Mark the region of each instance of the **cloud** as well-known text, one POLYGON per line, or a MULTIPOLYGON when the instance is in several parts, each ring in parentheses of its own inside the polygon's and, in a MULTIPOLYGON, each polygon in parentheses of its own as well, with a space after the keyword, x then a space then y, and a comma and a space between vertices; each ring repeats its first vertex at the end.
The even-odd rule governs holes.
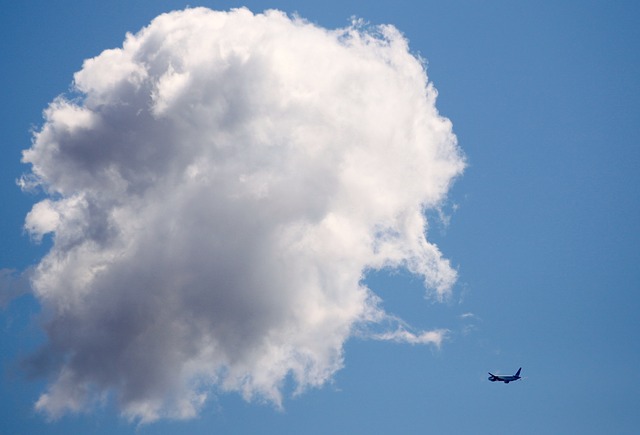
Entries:
POLYGON ((6 308, 9 305, 11 301, 25 294, 29 293, 30 289, 29 280, 30 269, 20 273, 15 270, 9 269, 0 269, 0 309, 6 308))
POLYGON ((399 329, 376 335, 375 338, 384 341, 391 341, 399 343, 418 344, 433 344, 439 347, 446 336, 448 330, 440 329, 441 330, 424 331, 417 334, 400 327, 399 329))
MULTIPOLYGON (((437 114, 435 89, 428 81, 422 63, 409 52, 407 40, 392 26, 366 27, 356 23, 344 29, 328 30, 275 10, 256 15, 246 9, 219 12, 199 7, 161 15, 136 34, 128 34, 122 48, 108 50, 86 61, 74 77, 75 95, 55 99, 44 112, 45 122, 22 159, 32 167, 21 183, 24 187, 40 186, 50 197, 32 207, 24 225, 36 241, 50 233, 54 245, 33 271, 32 286, 44 309, 47 344, 27 362, 32 372, 53 379, 35 406, 51 417, 85 409, 106 398, 115 400, 125 416, 145 423, 160 418, 187 418, 195 416, 209 394, 231 391, 280 406, 285 380, 290 376, 298 392, 325 384, 343 364, 343 344, 361 325, 381 321, 385 316, 374 293, 362 283, 367 270, 403 267, 423 278, 427 289, 440 299, 448 295, 457 273, 427 237, 426 209, 437 208, 465 164, 449 121, 437 114)), ((440 343, 443 331, 409 333, 405 327, 375 338, 413 343, 440 343)))
POLYGON ((477 323, 482 321, 482 319, 473 313, 467 312, 459 316, 460 320, 463 321, 463 326, 462 324, 461 332, 463 335, 467 335, 473 332, 478 329, 477 323))

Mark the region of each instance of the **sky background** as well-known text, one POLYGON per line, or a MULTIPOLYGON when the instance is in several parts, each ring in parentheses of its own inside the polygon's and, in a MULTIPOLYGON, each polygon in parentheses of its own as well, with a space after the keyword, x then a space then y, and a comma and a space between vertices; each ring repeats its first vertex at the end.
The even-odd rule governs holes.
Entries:
POLYGON ((637 312, 640 308, 639 238, 640 206, 638 198, 640 152, 636 142, 639 135, 640 9, 636 2, 576 1, 552 2, 468 1, 435 2, 385 1, 297 2, 196 2, 131 0, 107 2, 13 2, 2 5, 0 54, 5 61, 2 77, 2 134, 0 166, 0 268, 22 271, 38 262, 51 245, 33 243, 23 229, 26 214, 41 197, 21 191, 15 182, 29 167, 21 163, 21 153, 31 145, 31 131, 43 125, 42 110, 57 96, 66 92, 84 60, 121 45, 126 32, 136 32, 161 13, 200 5, 222 10, 245 5, 255 13, 274 7, 329 29, 347 26, 354 15, 374 24, 393 24, 408 38, 411 51, 426 59, 428 77, 438 91, 437 109, 450 120, 469 165, 452 189, 445 209, 448 224, 431 219, 429 236, 459 273, 451 298, 442 304, 426 298, 421 279, 403 271, 370 273, 365 283, 383 299, 383 308, 418 328, 451 330, 440 348, 352 338, 346 342, 343 367, 326 386, 285 398, 283 411, 259 402, 246 403, 237 393, 221 394, 209 399, 197 418, 185 421, 160 421, 140 427, 119 416, 113 404, 50 422, 33 408, 47 380, 28 380, 18 362, 45 340, 38 322, 39 302, 28 294, 9 301, 2 295, 1 327, 0 428, 1 434, 58 433, 134 434, 217 433, 634 433, 639 423, 637 390, 640 386, 637 312), (487 382, 487 372, 512 373, 520 367, 525 380, 507 385, 487 382))

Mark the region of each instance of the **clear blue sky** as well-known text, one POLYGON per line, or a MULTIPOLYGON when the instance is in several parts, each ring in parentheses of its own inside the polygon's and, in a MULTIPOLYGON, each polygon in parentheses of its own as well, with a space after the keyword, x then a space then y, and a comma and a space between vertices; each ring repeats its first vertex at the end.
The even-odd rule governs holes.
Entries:
POLYGON ((341 433, 345 434, 428 433, 527 433, 633 433, 637 431, 640 346, 636 337, 640 307, 639 201, 640 133, 640 5, 631 1, 479 1, 201 2, 120 0, 109 2, 14 2, 4 5, 0 23, 0 54, 4 60, 2 88, 0 183, 0 269, 22 270, 37 263, 50 247, 49 242, 33 244, 23 230, 25 217, 39 196, 21 192, 15 181, 29 168, 20 162, 22 151, 31 145, 31 131, 42 125, 42 110, 58 95, 66 92, 84 60, 121 45, 126 32, 136 32, 162 12, 200 5, 222 10, 245 5, 256 13, 273 7, 331 29, 346 26, 353 15, 375 24, 393 24, 408 38, 411 50, 427 60, 429 78, 438 91, 437 109, 450 120, 469 165, 449 194, 449 225, 432 221, 429 235, 460 274, 449 302, 439 303, 425 299, 421 281, 406 272, 370 274, 366 284, 383 299, 385 309, 421 329, 447 328, 451 332, 440 348, 351 338, 345 345, 345 365, 328 384, 295 397, 285 396, 283 411, 259 402, 246 403, 235 392, 211 398, 195 420, 161 421, 138 427, 120 416, 112 403, 89 412, 49 422, 32 407, 46 386, 46 379, 29 380, 18 363, 44 340, 37 315, 41 308, 30 294, 16 298, 0 310, 1 352, 0 400, 0 433, 10 435, 38 433, 153 434, 186 433, 341 433), (487 382, 486 371, 513 372, 522 365, 524 381, 506 385, 487 382))

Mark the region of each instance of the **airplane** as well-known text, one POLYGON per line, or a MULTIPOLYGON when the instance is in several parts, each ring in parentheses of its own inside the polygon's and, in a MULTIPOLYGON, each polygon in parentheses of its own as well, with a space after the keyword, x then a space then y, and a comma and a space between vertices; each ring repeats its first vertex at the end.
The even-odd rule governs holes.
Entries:
POLYGON ((503 383, 507 384, 512 381, 515 381, 521 379, 520 372, 521 372, 521 368, 519 368, 515 375, 496 375, 492 374, 489 372, 490 377, 487 379, 491 381, 491 382, 500 381, 505 382, 503 383))

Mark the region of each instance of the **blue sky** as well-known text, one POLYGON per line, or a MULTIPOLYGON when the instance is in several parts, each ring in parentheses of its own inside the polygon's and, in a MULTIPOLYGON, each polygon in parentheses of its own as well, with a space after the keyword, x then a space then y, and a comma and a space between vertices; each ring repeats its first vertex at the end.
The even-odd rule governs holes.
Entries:
POLYGON ((635 2, 509 2, 505 1, 397 2, 214 2, 136 1, 102 3, 43 2, 17 3, 5 7, 0 23, 2 57, 8 60, 4 69, 2 121, 0 268, 21 271, 39 262, 52 242, 33 243, 23 229, 26 215, 42 195, 21 192, 15 181, 30 168, 20 162, 22 151, 31 146, 31 131, 43 125, 42 112, 55 97, 66 92, 84 60, 121 45, 126 32, 137 32, 160 13, 200 5, 222 10, 245 5, 256 13, 274 7, 329 29, 347 26, 354 15, 374 24, 392 24, 405 34, 411 50, 426 59, 428 77, 438 91, 437 109, 451 121, 468 166, 451 190, 444 211, 450 218, 446 226, 432 215, 428 237, 459 272, 451 297, 442 304, 426 298, 421 279, 405 271, 369 273, 365 284, 382 299, 383 308, 419 330, 446 329, 450 332, 440 348, 350 337, 344 346, 344 366, 323 386, 294 397, 286 384, 283 411, 259 400, 247 403, 236 392, 214 394, 194 419, 182 421, 161 420, 141 427, 122 418, 112 402, 50 422, 33 407, 51 379, 28 379, 19 363, 46 339, 39 322, 40 303, 30 294, 15 298, 0 310, 2 337, 2 375, 0 383, 0 432, 10 434, 45 433, 163 434, 168 433, 548 433, 634 433, 637 426, 640 348, 634 335, 640 299, 638 208, 638 126, 640 11, 635 2), (507 385, 488 383, 485 372, 513 373, 521 365, 526 380, 507 385))

